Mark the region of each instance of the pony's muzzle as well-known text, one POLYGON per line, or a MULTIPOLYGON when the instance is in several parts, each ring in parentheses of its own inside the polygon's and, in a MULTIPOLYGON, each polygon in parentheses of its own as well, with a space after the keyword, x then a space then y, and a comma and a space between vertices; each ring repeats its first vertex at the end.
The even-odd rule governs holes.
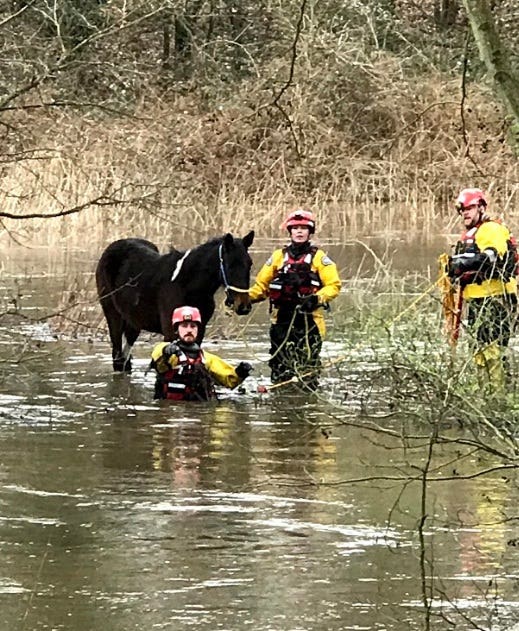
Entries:
POLYGON ((231 306, 237 315, 246 315, 250 313, 251 309, 251 304, 248 292, 233 292, 232 296, 227 297, 230 304, 227 306, 231 306))
POLYGON ((236 313, 239 315, 248 315, 251 311, 252 307, 251 306, 250 301, 246 304, 240 303, 235 309, 236 313))

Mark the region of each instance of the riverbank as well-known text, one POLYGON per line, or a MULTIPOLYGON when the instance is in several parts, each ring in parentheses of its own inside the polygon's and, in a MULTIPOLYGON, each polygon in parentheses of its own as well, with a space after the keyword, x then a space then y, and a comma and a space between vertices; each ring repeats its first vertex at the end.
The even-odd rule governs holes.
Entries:
POLYGON ((415 234, 423 238, 440 231, 454 231, 453 202, 461 187, 480 186, 489 191, 491 208, 514 226, 519 215, 517 189, 519 166, 502 140, 502 116, 485 87, 473 85, 468 93, 465 116, 461 118, 459 102, 451 96, 460 89, 457 81, 434 76, 413 86, 414 98, 408 99, 411 79, 394 85, 390 95, 375 91, 371 96, 371 117, 363 130, 341 119, 318 118, 317 92, 310 98, 296 89, 291 106, 291 119, 297 127, 289 128, 266 107, 252 109, 244 95, 237 95, 212 108, 205 107, 193 96, 167 99, 151 96, 125 116, 82 116, 72 111, 54 109, 23 112, 16 117, 16 125, 24 125, 36 149, 31 150, 31 158, 14 161, 0 174, 1 243, 12 241, 30 245, 83 247, 86 235, 92 245, 135 234, 163 243, 194 234, 201 237, 226 231, 241 232, 254 228, 260 238, 275 238, 280 235, 279 226, 287 211, 298 206, 312 207, 318 217, 321 238, 339 240, 366 235, 415 234), (301 142, 296 146, 292 135, 295 129, 301 142))

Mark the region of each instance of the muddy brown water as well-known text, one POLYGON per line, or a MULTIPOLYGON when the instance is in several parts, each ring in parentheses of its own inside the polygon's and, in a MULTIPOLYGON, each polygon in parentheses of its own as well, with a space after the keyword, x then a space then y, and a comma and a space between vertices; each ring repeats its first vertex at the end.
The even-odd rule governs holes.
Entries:
MULTIPOLYGON (((266 315, 259 315, 239 339, 210 339, 207 344, 232 363, 252 356, 256 374, 241 393, 223 393, 217 404, 173 404, 152 401, 153 375, 145 373, 152 341, 140 340, 132 376, 112 375, 109 345, 105 337, 57 335, 48 324, 3 317, 0 323, 0 631, 58 629, 119 631, 162 629, 254 631, 377 630, 426 629, 417 527, 420 516, 420 485, 379 479, 394 476, 409 460, 409 454, 387 446, 364 430, 336 422, 357 419, 356 401, 331 406, 326 400, 289 390, 258 395, 257 384, 268 383, 266 315)), ((517 513, 516 484, 499 476, 440 483, 429 490, 425 541, 427 595, 433 595, 430 629, 508 629, 518 617, 517 585, 519 581, 516 522, 501 519, 517 513)), ((0 282, 4 314, 16 304, 28 317, 55 310, 73 275, 90 282, 94 262, 90 254, 64 253, 22 255, 13 253, 4 258, 0 282)), ((363 245, 331 248, 344 274, 360 270, 368 276, 374 268, 363 245)), ((432 255, 424 248, 393 260, 401 270, 410 269, 410 261, 425 274, 432 255)), ((323 378, 322 392, 336 394, 348 386, 329 373, 323 378)), ((340 352, 332 332, 327 352, 340 352)))

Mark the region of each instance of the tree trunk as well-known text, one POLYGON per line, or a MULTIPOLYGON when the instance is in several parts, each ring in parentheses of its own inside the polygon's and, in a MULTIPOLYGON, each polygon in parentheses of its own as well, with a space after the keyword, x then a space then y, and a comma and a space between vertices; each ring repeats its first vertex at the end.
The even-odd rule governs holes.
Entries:
POLYGON ((434 19, 436 26, 442 29, 447 29, 455 25, 460 8, 461 8, 457 0, 436 0, 434 7, 434 19))
POLYGON ((467 12, 474 37, 478 47, 481 60, 485 63, 488 72, 493 82, 496 93, 508 112, 512 120, 509 138, 509 142, 517 156, 519 156, 519 78, 515 76, 510 64, 508 52, 502 43, 498 34, 488 0, 462 0, 467 12))

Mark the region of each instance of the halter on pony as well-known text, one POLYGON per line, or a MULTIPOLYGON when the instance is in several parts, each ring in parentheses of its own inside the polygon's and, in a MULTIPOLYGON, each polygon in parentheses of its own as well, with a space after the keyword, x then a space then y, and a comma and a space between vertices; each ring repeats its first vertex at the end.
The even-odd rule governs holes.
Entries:
POLYGON ((224 286, 226 295, 225 304, 226 307, 231 307, 233 304, 233 298, 231 292, 242 293, 248 293, 249 288, 242 289, 229 284, 227 277, 223 255, 223 242, 219 246, 218 251, 220 266, 220 271, 222 282, 224 286))

